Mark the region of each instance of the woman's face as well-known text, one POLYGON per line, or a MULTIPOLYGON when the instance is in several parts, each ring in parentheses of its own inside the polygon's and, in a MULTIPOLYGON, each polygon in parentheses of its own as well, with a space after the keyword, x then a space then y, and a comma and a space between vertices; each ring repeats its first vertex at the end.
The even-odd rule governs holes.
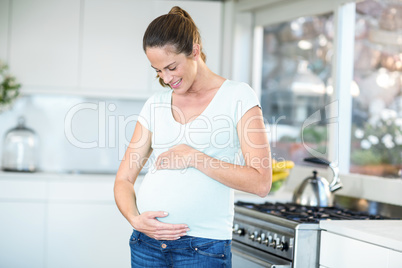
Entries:
POLYGON ((154 68, 158 75, 163 80, 165 84, 169 84, 176 94, 185 93, 192 85, 196 76, 197 68, 196 59, 192 56, 187 56, 183 53, 177 54, 175 51, 173 46, 165 46, 163 47, 152 47, 146 49, 146 55, 150 62, 152 67, 154 68))

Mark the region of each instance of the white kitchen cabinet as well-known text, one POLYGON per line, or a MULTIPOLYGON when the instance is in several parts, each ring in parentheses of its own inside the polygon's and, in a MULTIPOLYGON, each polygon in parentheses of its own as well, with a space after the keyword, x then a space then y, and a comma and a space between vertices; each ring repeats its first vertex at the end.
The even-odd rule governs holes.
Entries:
POLYGON ((159 15, 167 13, 173 5, 179 5, 188 11, 200 29, 208 66, 219 75, 221 70, 222 3, 202 1, 155 1, 133 0, 0 0, 0 57, 4 56, 9 62, 11 71, 22 85, 22 92, 29 94, 40 93, 73 94, 85 96, 146 99, 156 90, 162 89, 155 77, 155 72, 151 67, 142 48, 142 37, 150 22, 159 15))
POLYGON ((44 267, 45 251, 45 231, 46 225, 45 221, 46 209, 46 205, 45 201, 46 195, 46 184, 41 180, 37 180, 33 181, 21 179, 16 179, 12 176, 5 179, 0 180, 0 267, 7 267, 20 268, 27 267, 40 268, 44 267))
POLYGON ((330 268, 343 268, 366 267, 387 267, 388 257, 388 249, 375 245, 347 237, 342 236, 328 232, 322 230, 321 234, 320 257, 320 265, 330 268))
MULTIPOLYGON (((386 237, 380 237, 374 241, 379 244, 374 244, 370 241, 362 240, 350 237, 344 236, 341 230, 339 234, 326 231, 322 231, 321 234, 320 257, 320 266, 328 268, 344 268, 367 267, 402 268, 402 252, 398 251, 398 248, 394 249, 392 244, 382 244, 383 241, 386 241, 386 237)), ((382 222, 380 221, 378 227, 383 232, 393 235, 394 229, 388 230, 384 227, 380 227, 382 222)), ((369 236, 367 240, 370 240, 369 236)))
POLYGON ((351 221, 320 221, 321 234, 320 249, 320 265, 329 268, 381 267, 388 268, 402 267, 402 220, 355 220, 351 221))
POLYGON ((11 0, 12 8, 10 30, 10 69, 22 84, 25 91, 36 89, 44 90, 45 89, 54 90, 66 87, 71 89, 76 88, 78 84, 79 64, 79 42, 80 30, 79 26, 80 18, 80 0, 11 0))
POLYGON ((207 56, 207 63, 211 70, 220 73, 221 46, 222 4, 218 2, 192 1, 140 1, 120 0, 116 1, 110 0, 90 0, 85 2, 83 33, 82 66, 82 76, 81 85, 83 90, 91 94, 109 96, 129 96, 147 97, 154 91, 162 89, 155 77, 156 73, 152 68, 143 50, 142 45, 143 34, 151 21, 160 15, 168 13, 171 7, 177 5, 188 11, 195 21, 201 33, 204 50, 207 56))
POLYGON ((96 267, 103 268, 116 267, 126 268, 130 266, 130 251, 128 243, 132 228, 119 211, 114 201, 113 188, 114 178, 101 178, 92 179, 73 176, 50 181, 48 185, 49 193, 46 243, 47 247, 46 263, 48 268, 79 268, 96 267))
POLYGON ((0 180, 0 200, 9 201, 27 201, 25 202, 34 201, 45 201, 47 193, 46 191, 47 185, 46 181, 43 179, 26 179, 16 176, 7 176, 7 178, 0 180))
POLYGON ((92 203, 77 202, 75 203, 70 202, 64 203, 50 202, 48 207, 47 244, 47 268, 85 268, 89 267, 108 268, 112 267, 119 268, 123 268, 130 267, 130 259, 129 238, 132 230, 117 209, 116 205, 112 204, 92 203))
POLYGON ((0 202, 0 213, 1 217, 0 230, 0 267, 26 268, 24 267, 40 268, 44 267, 45 251, 45 221, 46 207, 44 202, 27 202, 9 201, 7 202, 0 202))
POLYGON ((9 13, 9 6, 10 0, 0 0, 0 60, 3 61, 7 61, 8 41, 8 33, 9 13))
POLYGON ((85 0, 84 7, 82 51, 82 75, 80 85, 84 91, 91 93, 108 96, 125 95, 149 95, 149 90, 151 81, 146 79, 151 71, 150 65, 142 48, 142 37, 151 19, 152 14, 150 1, 132 0, 85 0))
POLYGON ((398 252, 393 250, 390 250, 389 253, 389 257, 388 268, 398 268, 402 267, 402 252, 398 252))
POLYGON ((113 194, 114 176, 108 175, 68 175, 37 173, 16 173, 0 172, 0 267, 20 268, 31 267, 37 268, 84 267, 125 268, 130 266, 130 257, 129 238, 133 229, 119 211, 115 203, 113 194))

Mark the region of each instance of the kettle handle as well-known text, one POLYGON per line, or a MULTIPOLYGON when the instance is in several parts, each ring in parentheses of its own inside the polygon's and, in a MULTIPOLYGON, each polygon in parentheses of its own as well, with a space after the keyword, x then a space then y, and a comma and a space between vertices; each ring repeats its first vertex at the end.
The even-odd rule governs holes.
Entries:
POLYGON ((304 161, 313 163, 318 164, 325 165, 330 167, 333 173, 333 179, 330 184, 329 187, 331 192, 334 192, 342 188, 342 183, 340 182, 339 173, 339 168, 334 164, 323 158, 313 157, 307 157, 309 158, 304 158, 304 161))
POLYGON ((319 164, 323 165, 330 166, 330 162, 327 160, 323 158, 313 157, 307 157, 309 158, 304 158, 304 161, 312 163, 319 164))

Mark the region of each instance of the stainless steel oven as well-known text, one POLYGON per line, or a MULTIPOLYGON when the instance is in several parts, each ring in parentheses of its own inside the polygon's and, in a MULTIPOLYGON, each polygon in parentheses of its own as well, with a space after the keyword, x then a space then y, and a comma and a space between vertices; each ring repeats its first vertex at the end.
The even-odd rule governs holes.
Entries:
POLYGON ((235 212, 233 229, 232 258, 233 268, 273 267, 278 268, 313 268, 319 266, 319 248, 320 238, 319 221, 324 220, 383 219, 386 218, 378 215, 370 215, 366 213, 353 211, 336 207, 313 207, 297 205, 292 203, 271 203, 267 202, 262 204, 249 203, 238 201, 235 206, 235 212))
POLYGON ((292 263, 286 260, 281 259, 275 256, 276 255, 267 254, 263 251, 257 250, 236 241, 233 241, 232 246, 232 258, 233 268, 264 268, 268 267, 277 268, 288 268, 292 267, 292 263))

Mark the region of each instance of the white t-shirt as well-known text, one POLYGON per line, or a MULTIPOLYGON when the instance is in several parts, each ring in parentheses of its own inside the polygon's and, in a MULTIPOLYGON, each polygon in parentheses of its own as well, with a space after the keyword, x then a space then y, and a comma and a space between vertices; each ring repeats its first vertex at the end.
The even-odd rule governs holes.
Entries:
MULTIPOLYGON (((241 117, 250 109, 255 106, 260 106, 256 94, 247 84, 226 80, 217 92, 205 110, 194 120, 184 125, 176 121, 172 114, 172 90, 158 92, 148 99, 141 112, 138 120, 143 126, 152 132, 152 146, 155 159, 174 145, 186 144, 214 158, 230 163, 239 164, 243 157, 241 151, 236 126, 241 117)), ((149 163, 150 167, 137 193, 137 206, 140 213, 148 211, 165 211, 170 214, 164 218, 159 218, 160 222, 187 224, 190 229, 187 235, 215 239, 231 239, 234 210, 234 194, 232 189, 206 175, 195 168, 189 168, 181 170, 156 170, 153 163, 149 163)))

